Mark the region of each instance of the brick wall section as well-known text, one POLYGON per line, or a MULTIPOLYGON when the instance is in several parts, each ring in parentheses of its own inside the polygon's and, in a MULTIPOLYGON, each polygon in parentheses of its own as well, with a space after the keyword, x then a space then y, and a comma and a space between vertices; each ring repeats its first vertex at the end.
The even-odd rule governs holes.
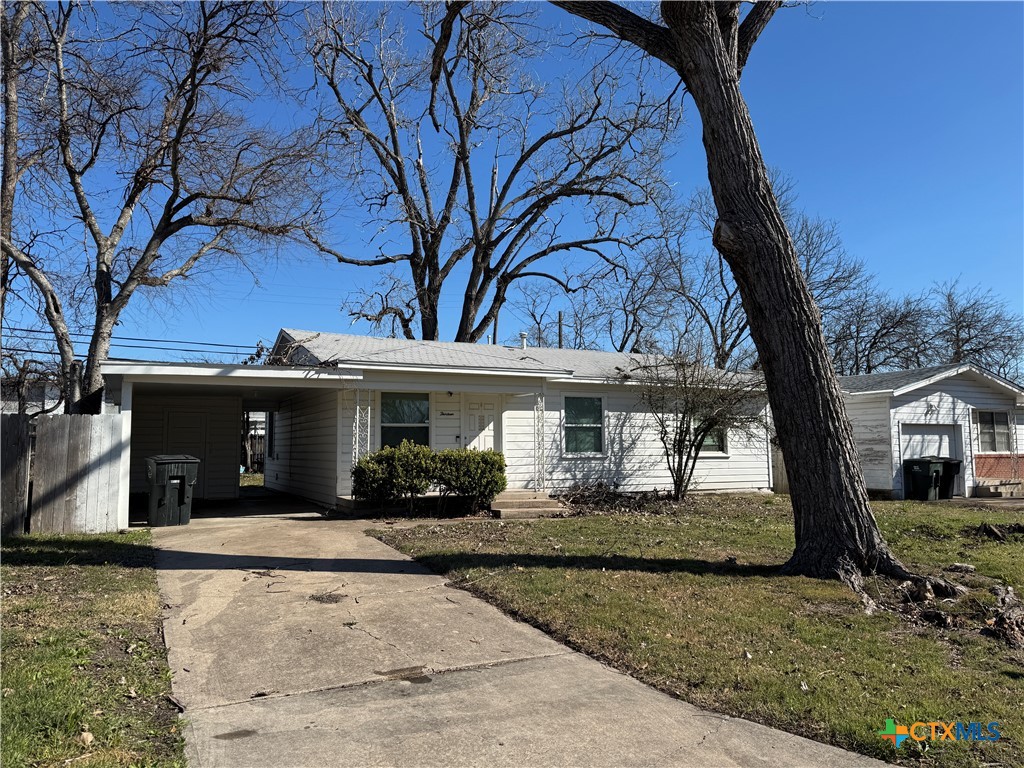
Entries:
POLYGON ((1013 480, 1020 479, 1020 469, 1024 459, 1008 454, 975 454, 975 474, 976 478, 1013 480))

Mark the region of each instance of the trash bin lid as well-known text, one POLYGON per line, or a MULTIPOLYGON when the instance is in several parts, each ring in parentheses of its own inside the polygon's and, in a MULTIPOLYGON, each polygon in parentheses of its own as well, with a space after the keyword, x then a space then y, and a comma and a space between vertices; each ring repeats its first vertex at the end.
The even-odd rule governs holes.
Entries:
POLYGON ((148 457, 147 460, 153 461, 159 463, 199 463, 200 460, 196 457, 189 455, 178 454, 174 455, 160 455, 148 457))

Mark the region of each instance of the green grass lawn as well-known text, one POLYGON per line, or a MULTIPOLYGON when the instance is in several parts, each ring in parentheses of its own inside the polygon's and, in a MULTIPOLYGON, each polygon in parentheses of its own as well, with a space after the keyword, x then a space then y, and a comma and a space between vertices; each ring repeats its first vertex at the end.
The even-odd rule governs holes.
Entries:
POLYGON ((34 536, 3 541, 0 570, 3 597, 0 627, 2 736, 0 740, 0 762, 4 766, 184 766, 183 747, 176 707, 168 698, 170 681, 159 618, 160 607, 148 530, 121 534, 66 536, 34 536))
POLYGON ((941 603, 935 608, 951 614, 952 627, 942 628, 917 618, 891 582, 869 581, 868 591, 895 608, 867 616, 856 596, 839 583, 780 576, 776 572, 793 548, 792 516, 787 496, 696 496, 671 515, 594 516, 530 522, 485 521, 377 532, 380 538, 507 611, 547 631, 564 642, 689 702, 891 761, 924 766, 1024 765, 1024 654, 981 632, 995 599, 988 590, 1000 580, 1020 590, 1024 583, 1024 535, 1000 543, 968 533, 982 522, 1001 523, 1024 519, 1024 515, 948 505, 890 502, 873 505, 881 527, 896 553, 918 570, 932 574, 954 562, 974 564, 977 574, 952 576, 972 589, 955 604, 941 603), (898 752, 876 734, 889 718, 908 726, 917 721, 1000 721, 1003 738, 997 742, 905 742, 898 752))

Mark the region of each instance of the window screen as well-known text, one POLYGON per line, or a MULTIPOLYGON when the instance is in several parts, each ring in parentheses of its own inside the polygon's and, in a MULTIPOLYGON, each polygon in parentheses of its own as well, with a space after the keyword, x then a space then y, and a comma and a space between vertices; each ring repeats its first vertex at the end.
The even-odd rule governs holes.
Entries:
POLYGON ((565 397, 565 453, 603 453, 603 418, 602 399, 598 397, 565 397))
POLYGON ((989 411, 980 411, 978 415, 979 419, 979 450, 985 452, 1010 452, 1010 445, 1009 419, 1007 412, 989 411))
POLYGON ((726 452, 726 435, 724 430, 714 430, 706 436, 703 441, 701 451, 704 452, 726 452))
POLYGON ((396 447, 405 439, 420 445, 429 445, 429 394, 388 393, 381 393, 381 445, 396 447))

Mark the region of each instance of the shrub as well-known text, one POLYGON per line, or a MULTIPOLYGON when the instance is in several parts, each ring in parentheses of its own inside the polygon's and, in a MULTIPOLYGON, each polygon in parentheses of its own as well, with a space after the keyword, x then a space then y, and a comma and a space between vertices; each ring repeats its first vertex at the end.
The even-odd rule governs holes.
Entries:
POLYGON ((356 499, 369 501, 381 505, 402 500, 407 502, 411 510, 415 497, 426 493, 431 486, 436 486, 442 495, 464 498, 473 510, 486 506, 507 486, 504 457, 500 452, 459 449, 448 449, 436 453, 425 447, 404 440, 399 447, 385 447, 360 459, 353 469, 353 495, 356 499))
POLYGON ((406 440, 397 447, 385 447, 360 459, 353 469, 353 494, 355 498, 382 504, 403 499, 411 506, 414 498, 425 493, 433 482, 435 455, 428 447, 415 444, 406 440))
POLYGON ((504 456, 500 452, 457 449, 447 449, 437 453, 435 459, 435 482, 440 488, 442 494, 466 498, 474 509, 479 509, 487 505, 507 487, 504 456))

